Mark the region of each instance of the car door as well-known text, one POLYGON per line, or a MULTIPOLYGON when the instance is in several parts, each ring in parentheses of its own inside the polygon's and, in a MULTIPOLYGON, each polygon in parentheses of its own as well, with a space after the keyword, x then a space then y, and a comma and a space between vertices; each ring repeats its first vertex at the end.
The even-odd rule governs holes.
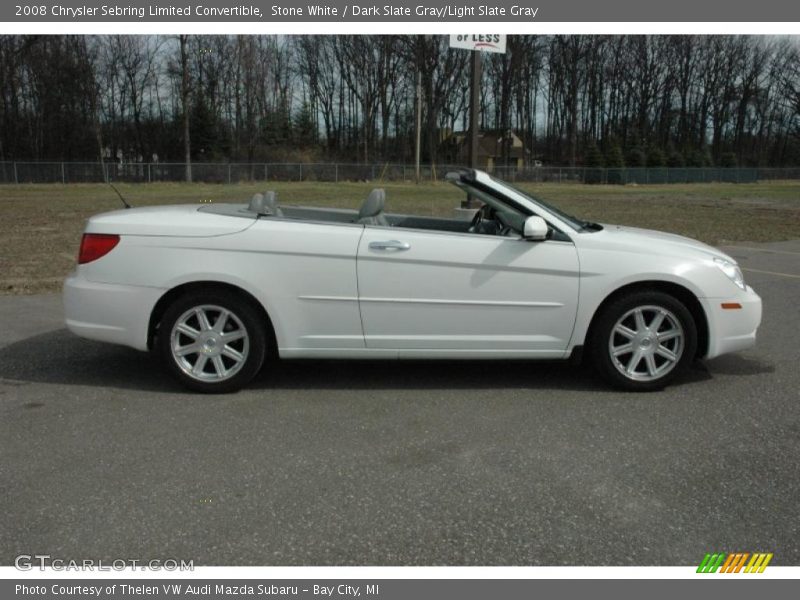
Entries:
POLYGON ((574 245, 567 241, 534 242, 509 237, 385 227, 367 226, 359 242, 357 267, 360 312, 367 348, 399 349, 401 354, 433 354, 437 353, 491 355, 499 352, 524 355, 562 356, 568 344, 576 317, 579 280, 578 256, 574 245))
POLYGON ((260 292, 260 298, 270 313, 282 356, 288 357, 303 356, 324 350, 363 349, 364 343, 357 298, 356 255, 363 226, 355 224, 313 222, 301 220, 262 218, 237 238, 240 248, 233 256, 237 266, 229 271, 238 273, 260 292))

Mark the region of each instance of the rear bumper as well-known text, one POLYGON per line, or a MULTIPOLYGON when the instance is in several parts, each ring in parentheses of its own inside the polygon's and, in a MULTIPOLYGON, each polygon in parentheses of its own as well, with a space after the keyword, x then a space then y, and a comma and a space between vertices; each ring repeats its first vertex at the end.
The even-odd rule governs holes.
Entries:
POLYGON ((128 346, 141 350, 147 350, 148 329, 150 316, 154 306, 165 290, 154 288, 91 282, 74 273, 65 280, 63 291, 63 298, 66 327, 80 337, 128 346))
POLYGON ((749 286, 746 290, 731 298, 700 298, 708 320, 709 328, 709 346, 704 358, 714 358, 723 354, 739 351, 755 346, 757 330, 760 324, 762 315, 762 300, 749 286), (742 308, 728 309, 722 308, 723 303, 738 303, 742 308))

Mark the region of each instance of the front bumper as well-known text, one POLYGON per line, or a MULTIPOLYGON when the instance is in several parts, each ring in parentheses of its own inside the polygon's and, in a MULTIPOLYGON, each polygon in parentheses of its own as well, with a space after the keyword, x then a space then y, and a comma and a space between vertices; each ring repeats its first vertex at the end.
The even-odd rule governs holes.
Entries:
POLYGON ((730 298, 699 298, 707 317, 709 328, 709 339, 708 350, 704 358, 714 358, 723 354, 739 351, 755 346, 757 330, 760 324, 762 315, 762 300, 749 285, 746 290, 730 298), (723 304, 738 304, 742 308, 723 308, 723 304))
POLYGON ((147 350, 147 342, 149 321, 153 308, 164 291, 158 288, 101 283, 88 281, 77 272, 69 276, 64 282, 63 297, 66 327, 80 337, 128 346, 141 350, 147 350))

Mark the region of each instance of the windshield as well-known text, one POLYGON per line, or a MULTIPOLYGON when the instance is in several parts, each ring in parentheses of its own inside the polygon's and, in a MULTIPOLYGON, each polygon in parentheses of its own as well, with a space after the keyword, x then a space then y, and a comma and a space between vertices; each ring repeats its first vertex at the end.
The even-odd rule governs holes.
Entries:
POLYGON ((490 176, 493 182, 497 185, 513 191, 557 216, 576 230, 581 230, 586 227, 587 222, 581 220, 540 199, 533 197, 528 193, 506 182, 490 176))

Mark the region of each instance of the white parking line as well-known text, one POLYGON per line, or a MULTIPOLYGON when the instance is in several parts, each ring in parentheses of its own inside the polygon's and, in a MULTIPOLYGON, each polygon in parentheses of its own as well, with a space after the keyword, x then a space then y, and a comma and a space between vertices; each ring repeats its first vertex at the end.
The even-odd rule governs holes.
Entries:
POLYGON ((792 251, 780 250, 776 250, 765 248, 757 248, 740 246, 730 245, 724 245, 720 247, 727 248, 732 248, 753 251, 757 252, 772 253, 783 254, 796 255, 800 255, 800 252, 792 251))
POLYGON ((800 279, 800 275, 769 271, 742 267, 742 270, 745 271, 763 274, 767 274, 772 275, 784 277, 800 279))

